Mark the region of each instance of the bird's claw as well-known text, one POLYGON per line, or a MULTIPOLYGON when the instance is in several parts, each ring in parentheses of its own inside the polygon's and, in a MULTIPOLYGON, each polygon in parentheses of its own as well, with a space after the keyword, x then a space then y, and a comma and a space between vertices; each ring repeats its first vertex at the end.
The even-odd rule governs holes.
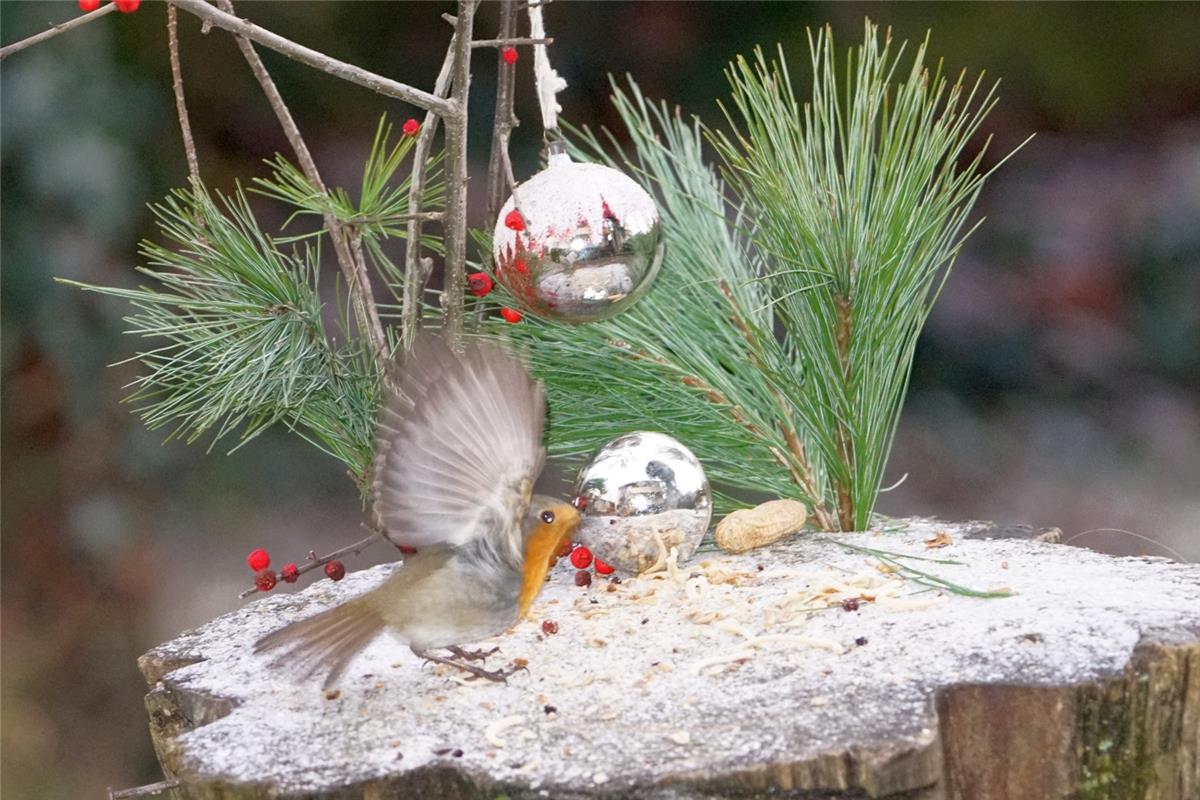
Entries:
POLYGON ((457 660, 441 657, 428 652, 414 649, 414 653, 427 662, 438 663, 453 667, 475 677, 499 683, 506 683, 508 678, 516 672, 523 669, 529 671, 524 664, 511 663, 508 668, 493 670, 487 670, 467 663, 471 660, 478 660, 494 653, 498 648, 485 652, 481 651, 471 652, 463 651, 456 647, 446 648, 461 660, 457 660))
POLYGON ((494 647, 489 650, 465 650, 456 646, 451 646, 446 648, 456 657, 464 661, 470 661, 483 660, 499 651, 499 647, 494 647))

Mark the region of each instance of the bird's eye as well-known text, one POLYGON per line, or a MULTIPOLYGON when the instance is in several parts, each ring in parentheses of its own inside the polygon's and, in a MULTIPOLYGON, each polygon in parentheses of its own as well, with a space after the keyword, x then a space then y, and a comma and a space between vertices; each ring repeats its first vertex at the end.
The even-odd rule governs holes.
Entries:
POLYGON ((546 524, 551 524, 554 522, 555 516, 553 512, 548 510, 541 512, 540 517, 541 521, 546 524))

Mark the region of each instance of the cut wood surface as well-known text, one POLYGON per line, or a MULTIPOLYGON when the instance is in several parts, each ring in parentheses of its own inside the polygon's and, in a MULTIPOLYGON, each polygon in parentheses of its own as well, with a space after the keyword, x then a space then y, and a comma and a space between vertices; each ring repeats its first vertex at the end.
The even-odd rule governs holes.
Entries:
POLYGON ((1117 558, 1056 544, 1056 531, 903 519, 884 526, 884 532, 840 535, 846 543, 961 563, 900 562, 974 590, 1010 590, 1011 596, 983 600, 931 589, 899 576, 873 556, 841 546, 825 535, 803 533, 773 546, 739 555, 704 551, 655 575, 577 588, 565 562, 554 571, 529 620, 483 645, 501 647, 488 663, 528 662, 507 684, 471 683, 447 668, 424 665, 400 643, 383 637, 350 667, 337 692, 322 692, 319 678, 303 680, 251 652, 257 637, 367 589, 398 567, 386 565, 258 600, 156 648, 141 658, 152 734, 166 775, 179 781, 180 798, 710 798, 736 796, 921 799, 1145 798, 1187 800, 1200 797, 1200 567, 1151 558, 1117 558), (543 633, 546 619, 558 624, 557 634, 543 633))

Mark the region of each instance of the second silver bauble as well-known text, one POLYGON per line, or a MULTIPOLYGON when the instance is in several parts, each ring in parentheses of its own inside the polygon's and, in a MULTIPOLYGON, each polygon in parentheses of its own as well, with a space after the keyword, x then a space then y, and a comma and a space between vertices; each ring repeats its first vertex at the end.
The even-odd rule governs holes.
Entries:
POLYGON ((634 432, 610 441, 581 472, 575 489, 584 507, 578 539, 600 559, 626 573, 640 573, 657 564, 674 548, 680 563, 692 556, 708 528, 712 512, 710 487, 701 464, 684 445, 667 435, 653 432, 634 432))

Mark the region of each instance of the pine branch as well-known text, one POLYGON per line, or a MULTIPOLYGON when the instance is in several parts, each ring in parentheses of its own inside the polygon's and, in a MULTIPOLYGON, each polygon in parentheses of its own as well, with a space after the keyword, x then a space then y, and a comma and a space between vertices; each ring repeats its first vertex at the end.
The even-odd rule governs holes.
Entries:
POLYGON ((810 40, 814 78, 811 101, 800 106, 782 58, 770 64, 759 51, 753 60, 739 59, 728 72, 734 95, 726 114, 733 132, 711 135, 725 162, 725 174, 746 204, 747 221, 769 268, 764 277, 778 301, 779 320, 808 378, 794 398, 799 417, 829 475, 831 494, 842 530, 865 528, 878 495, 907 386, 916 339, 965 237, 965 222, 987 175, 980 168, 987 144, 968 158, 966 148, 995 102, 993 86, 948 81, 937 66, 932 73, 924 66, 927 41, 918 48, 907 71, 900 69, 902 52, 868 22, 864 44, 852 52, 842 85, 829 29, 810 40))
POLYGON ((629 93, 616 89, 614 102, 635 144, 636 156, 617 161, 591 133, 575 131, 579 153, 621 167, 657 195, 667 238, 666 259, 658 283, 639 303, 611 320, 577 327, 552 324, 529 316, 522 325, 491 328, 527 343, 536 371, 546 380, 550 410, 550 447, 553 454, 581 463, 608 439, 635 429, 658 429, 682 440, 699 456, 718 491, 718 503, 725 511, 744 503, 733 495, 756 491, 798 498, 820 507, 820 475, 789 442, 778 404, 796 389, 783 349, 771 335, 775 322, 765 284, 754 280, 759 260, 735 225, 725 222, 725 187, 703 160, 703 137, 699 124, 686 122, 663 106, 650 105, 634 85, 629 93), (805 490, 801 476, 810 476, 805 490))
POLYGON ((62 282, 129 301, 137 311, 126 318, 129 333, 161 342, 135 356, 149 371, 134 381, 131 398, 149 429, 172 427, 172 435, 192 441, 211 433, 214 442, 236 431, 243 444, 274 424, 280 422, 344 463, 362 486, 370 466, 379 381, 370 354, 352 344, 335 349, 325 334, 316 282, 318 273, 314 248, 292 256, 280 250, 274 240, 262 233, 242 193, 223 202, 223 212, 198 182, 195 193, 178 190, 155 209, 160 230, 170 246, 146 241, 141 250, 149 265, 138 270, 156 283, 156 288, 123 289, 62 282))
POLYGON ((965 223, 987 174, 980 169, 984 150, 967 157, 966 149, 994 102, 994 87, 950 81, 924 67, 925 44, 918 48, 907 71, 899 70, 903 47, 894 50, 868 21, 865 39, 840 84, 828 32, 812 39, 813 100, 801 106, 783 63, 740 59, 728 71, 733 90, 728 133, 706 130, 645 101, 635 85, 613 100, 634 144, 635 156, 614 161, 615 139, 576 133, 580 154, 622 167, 657 196, 667 238, 666 259, 656 286, 633 308, 606 322, 573 328, 528 317, 523 325, 495 327, 528 344, 536 369, 548 383, 551 452, 581 461, 612 436, 643 427, 666 432, 692 447, 719 489, 721 507, 754 490, 798 498, 813 506, 815 522, 826 531, 864 529, 878 495, 907 385, 916 339, 968 230, 965 223), (728 188, 703 159, 704 141, 717 145, 728 188))

